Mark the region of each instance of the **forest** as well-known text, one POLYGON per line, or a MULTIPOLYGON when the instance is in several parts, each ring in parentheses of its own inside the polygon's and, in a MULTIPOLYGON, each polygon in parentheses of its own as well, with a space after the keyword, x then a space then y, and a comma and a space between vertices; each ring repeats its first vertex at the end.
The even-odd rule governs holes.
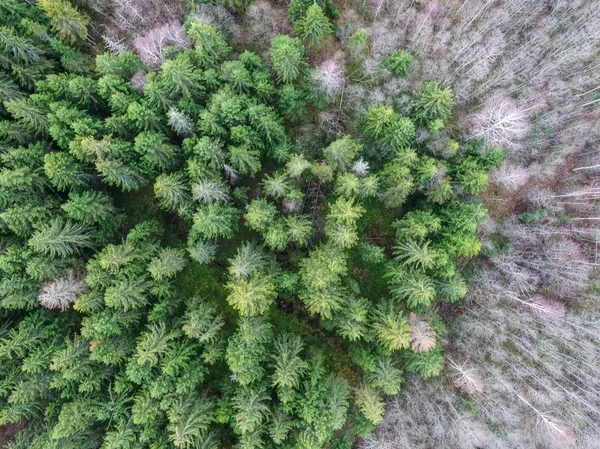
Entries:
POLYGON ((600 133, 600 0, 0 0, 0 449, 600 449, 600 283, 598 278, 600 133))

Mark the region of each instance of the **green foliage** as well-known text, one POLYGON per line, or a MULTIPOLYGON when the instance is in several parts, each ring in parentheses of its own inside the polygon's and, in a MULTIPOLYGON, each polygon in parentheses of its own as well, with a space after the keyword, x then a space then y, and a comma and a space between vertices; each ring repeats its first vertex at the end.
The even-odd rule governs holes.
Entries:
POLYGON ((234 234, 238 215, 238 211, 231 205, 218 203, 212 203, 199 207, 193 217, 193 230, 207 239, 220 237, 225 238, 231 238, 234 234))
POLYGON ((385 404, 380 394, 376 389, 367 384, 357 388, 355 400, 362 414, 373 424, 377 424, 383 420, 383 416, 385 404))
POLYGON ((294 82, 303 71, 306 64, 304 57, 304 48, 299 39, 284 35, 274 37, 271 43, 271 59, 275 72, 277 73, 278 79, 284 83, 294 82))
POLYGON ((55 218, 49 223, 43 225, 33 234, 27 243, 37 252, 54 257, 63 257, 73 255, 81 252, 84 248, 92 247, 92 242, 90 234, 90 228, 83 224, 78 224, 59 218, 55 218))
POLYGON ((391 351, 401 350, 408 347, 410 343, 410 336, 408 323, 402 312, 399 308, 395 308, 392 303, 386 303, 379 307, 374 314, 374 321, 372 327, 378 341, 386 348, 391 351))
POLYGON ((87 36, 87 27, 89 20, 87 16, 79 11, 67 0, 40 0, 39 5, 49 17, 52 25, 53 31, 56 32, 59 38, 72 43, 78 40, 84 41, 87 36))
POLYGON ((439 83, 435 81, 423 83, 416 98, 413 103, 413 113, 416 119, 421 122, 425 123, 440 119, 446 119, 449 115, 453 106, 454 102, 453 94, 451 88, 440 88, 439 83))
POLYGON ((382 66, 398 77, 406 77, 408 74, 413 61, 413 57, 408 51, 404 50, 395 50, 390 56, 383 61, 382 66))
POLYGON ((332 34, 334 30, 333 26, 325 15, 321 7, 317 3, 313 3, 306 11, 304 15, 301 19, 294 21, 294 27, 297 34, 307 41, 310 47, 316 47, 319 42, 324 38, 332 34))
POLYGON ((407 361, 406 368, 407 372, 417 372, 422 376, 426 378, 437 376, 441 373, 444 364, 444 360, 441 347, 438 343, 434 349, 426 352, 416 352, 408 351, 406 357, 407 361))
POLYGON ((245 386, 259 381, 263 378, 265 371, 263 364, 268 358, 269 354, 267 350, 267 345, 272 337, 271 325, 266 323, 259 318, 241 318, 236 333, 229 340, 227 348, 226 359, 228 365, 240 385, 245 386))
POLYGON ((346 260, 343 252, 339 249, 331 245, 323 245, 311 251, 308 258, 302 260, 300 264, 299 271, 303 287, 299 296, 311 313, 316 313, 326 318, 331 318, 333 312, 340 309, 342 305, 343 293, 341 285, 341 276, 345 275, 347 271, 346 260))
MULTIPOLYGON (((148 67, 132 52, 92 57, 86 52, 87 17, 65 0, 42 0, 36 5, 7 0, 0 5, 0 147, 0 423, 27 423, 14 445, 34 448, 271 448, 350 448, 358 434, 365 437, 382 418, 385 396, 399 393, 406 370, 427 377, 439 375, 444 364, 438 304, 458 302, 468 291, 456 259, 472 257, 482 249, 475 232, 488 215, 475 196, 485 188, 488 171, 499 164, 504 152, 475 140, 461 146, 440 129, 451 112, 452 93, 432 82, 422 86, 408 118, 390 106, 367 107, 362 120, 338 110, 321 111, 326 103, 309 71, 302 41, 313 48, 333 33, 337 12, 331 0, 293 0, 287 9, 299 38, 282 35, 271 40, 271 66, 249 50, 236 55, 219 30, 193 16, 184 25, 192 49, 161 48, 162 67, 148 67), (340 120, 321 133, 314 124, 323 111, 340 120)), ((338 37, 348 45, 352 77, 361 75, 359 55, 369 45, 364 28, 348 38, 350 26, 338 28, 338 37)), ((413 58, 399 50, 382 64, 396 75, 406 76, 413 58)), ((223 3, 241 13, 250 2, 234 0, 223 3)), ((405 92, 393 103, 409 112, 405 92)))

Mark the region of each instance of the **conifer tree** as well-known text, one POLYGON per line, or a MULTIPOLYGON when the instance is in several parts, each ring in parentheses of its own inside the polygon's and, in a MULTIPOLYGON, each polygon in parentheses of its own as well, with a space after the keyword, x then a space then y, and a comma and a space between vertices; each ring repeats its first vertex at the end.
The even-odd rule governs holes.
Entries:
POLYGON ((77 162, 73 156, 65 152, 54 152, 48 153, 44 156, 44 170, 46 175, 54 186, 61 191, 87 187, 92 178, 83 165, 77 162))
POLYGON ((109 221, 114 219, 118 210, 114 207, 112 199, 106 193, 98 191, 87 190, 82 192, 70 192, 68 201, 61 206, 68 218, 90 225, 109 221))
POLYGON ((271 58, 275 72, 280 80, 284 83, 294 82, 302 72, 306 63, 304 60, 304 48, 299 39, 285 35, 281 35, 274 38, 271 43, 271 58))
POLYGON ((162 174, 157 177, 154 186, 154 193, 159 202, 159 205, 166 210, 176 210, 182 207, 185 207, 190 200, 189 195, 188 187, 186 182, 185 175, 179 172, 167 174, 162 174))
POLYGON ((397 308, 394 308, 391 303, 387 303, 380 306, 374 313, 374 320, 372 327, 378 341, 386 348, 391 351, 407 348, 410 344, 410 330, 406 319, 403 315, 402 311, 397 308))
POLYGON ((454 101, 452 90, 449 88, 441 89, 438 82, 434 81, 430 81, 423 84, 416 98, 413 103, 413 114, 418 120, 425 123, 440 119, 443 120, 450 114, 454 101))
POLYGON ((70 221, 59 218, 55 218, 49 223, 42 225, 32 236, 28 242, 32 249, 42 254, 46 254, 55 257, 64 257, 80 253, 84 248, 88 248, 92 246, 92 240, 90 234, 90 228, 83 224, 76 224, 70 221))
POLYGON ((148 266, 148 271, 152 277, 154 279, 158 281, 165 279, 171 278, 184 268, 186 263, 186 259, 183 251, 175 248, 165 248, 160 251, 158 255, 151 260, 148 266))
POLYGON ((219 203, 212 203, 199 207, 193 217, 193 229, 201 235, 208 239, 220 237, 225 238, 231 238, 234 234, 238 214, 236 209, 230 205, 219 203))
POLYGON ((324 38, 332 34, 335 29, 323 12, 322 8, 315 2, 307 10, 303 18, 295 22, 294 23, 295 31, 307 41, 310 47, 316 47, 319 42, 324 38))
POLYGON ((405 50, 396 50, 386 59, 385 59, 382 66, 391 72, 395 75, 401 77, 406 77, 413 62, 413 57, 410 53, 405 50))
POLYGON ((89 22, 89 18, 84 14, 79 11, 67 0, 40 0, 39 4, 51 20, 53 31, 57 33, 58 37, 68 42, 73 43, 78 40, 83 41, 87 38, 87 26, 89 22))

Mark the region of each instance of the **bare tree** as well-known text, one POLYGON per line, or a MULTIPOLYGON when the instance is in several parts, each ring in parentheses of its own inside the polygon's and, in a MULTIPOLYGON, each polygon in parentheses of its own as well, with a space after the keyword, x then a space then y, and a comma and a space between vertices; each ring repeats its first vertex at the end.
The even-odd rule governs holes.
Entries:
POLYGON ((501 96, 494 96, 487 99, 480 110, 471 116, 471 135, 475 138, 483 138, 489 146, 493 146, 497 145, 508 149, 512 149, 518 146, 527 135, 530 129, 529 121, 526 110, 518 106, 516 102, 509 98, 501 96))
POLYGON ((165 60, 164 52, 169 47, 179 50, 183 50, 188 47, 191 43, 185 32, 183 26, 177 22, 170 22, 170 23, 156 27, 144 35, 137 37, 134 41, 134 48, 142 60, 146 63, 152 66, 160 66, 165 60))

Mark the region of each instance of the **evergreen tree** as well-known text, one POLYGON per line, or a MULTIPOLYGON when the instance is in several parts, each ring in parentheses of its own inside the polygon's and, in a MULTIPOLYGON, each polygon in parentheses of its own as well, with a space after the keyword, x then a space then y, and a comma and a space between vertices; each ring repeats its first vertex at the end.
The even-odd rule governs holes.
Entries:
POLYGON ((190 199, 189 194, 188 187, 186 182, 185 175, 179 172, 168 174, 162 174, 157 177, 154 186, 154 193, 159 202, 159 206, 167 210, 176 210, 187 205, 190 199))
POLYGON ((315 2, 307 10, 303 18, 294 22, 295 31, 307 41, 310 47, 316 47, 319 42, 324 38, 332 34, 335 29, 323 12, 322 8, 315 2))
POLYGON ((383 420, 383 416, 385 405, 380 393, 374 388, 367 384, 365 384, 357 389, 356 393, 355 400, 362 414, 373 424, 377 424, 383 420))
POLYGON ((251 201, 248 205, 245 216, 246 224, 252 229, 259 232, 263 232, 267 230, 269 226, 273 223, 277 210, 273 204, 269 203, 267 199, 262 198, 251 201))
POLYGON ((273 303, 277 295, 276 289, 269 276, 263 275, 254 275, 249 279, 233 279, 226 285, 230 292, 227 298, 228 303, 243 316, 250 316, 261 315, 265 313, 273 303))
POLYGON ((171 278, 184 268, 186 260, 183 250, 172 248, 165 248, 160 251, 158 255, 151 260, 148 266, 148 271, 154 280, 159 281, 166 279, 171 278))
POLYGON ((72 155, 64 152, 47 153, 44 157, 44 170, 47 176, 55 188, 61 191, 87 187, 93 177, 86 171, 84 166, 76 161, 72 155))
POLYGON ((272 382, 275 387, 282 390, 298 388, 301 379, 308 366, 299 356, 303 349, 303 344, 299 337, 286 334, 282 334, 275 340, 275 352, 273 356, 273 361, 275 369, 272 378, 272 382))
POLYGON ((274 70, 277 74, 279 80, 285 83, 293 82, 297 79, 304 69, 305 65, 304 56, 304 48, 299 39, 284 35, 280 35, 272 39, 271 46, 271 58, 274 70))
POLYGON ((236 209, 231 205, 219 203, 210 203, 199 207, 193 217, 193 229, 205 238, 215 238, 219 237, 226 238, 230 238, 234 235, 234 231, 236 227, 238 214, 236 209))
POLYGON ((92 246, 92 242, 90 234, 90 228, 83 224, 78 224, 59 218, 55 218, 49 223, 42 225, 32 236, 28 242, 32 249, 42 254, 46 254, 55 257, 64 257, 80 253, 84 248, 88 248, 92 246))
POLYGON ((209 179, 206 179, 192 185, 192 193, 193 199, 202 203, 225 202, 229 199, 229 189, 222 181, 209 179))
POLYGON ((229 340, 227 348, 226 361, 236 380, 240 385, 245 386, 259 381, 263 378, 265 371, 262 364, 268 359, 267 343, 271 340, 272 335, 271 326, 263 321, 259 318, 241 318, 239 322, 238 330, 229 340))
POLYGON ((382 66, 398 77, 406 77, 413 62, 413 57, 410 53, 405 50, 395 50, 382 64, 382 66))
POLYGON ((443 120, 450 114, 454 101, 452 90, 449 88, 441 89, 438 82, 434 81, 423 83, 417 97, 413 103, 413 113, 416 119, 424 123, 430 122, 439 119, 443 120))
POLYGON ((79 11, 67 0, 40 0, 39 5, 49 17, 52 25, 53 31, 57 33, 58 37, 68 42, 73 43, 78 40, 83 41, 87 38, 87 26, 89 22, 89 17, 79 11))
POLYGON ((402 311, 396 308, 390 303, 386 303, 379 307, 374 314, 372 327, 378 341, 386 348, 391 351, 407 348, 410 343, 410 338, 409 327, 406 319, 403 315, 402 311))
POLYGON ((341 277, 347 273, 346 259, 341 250, 329 245, 323 245, 311 251, 309 257, 302 260, 299 265, 299 272, 303 287, 300 297, 311 313, 316 313, 325 318, 331 318, 333 312, 341 308, 344 294, 341 285, 341 277))

